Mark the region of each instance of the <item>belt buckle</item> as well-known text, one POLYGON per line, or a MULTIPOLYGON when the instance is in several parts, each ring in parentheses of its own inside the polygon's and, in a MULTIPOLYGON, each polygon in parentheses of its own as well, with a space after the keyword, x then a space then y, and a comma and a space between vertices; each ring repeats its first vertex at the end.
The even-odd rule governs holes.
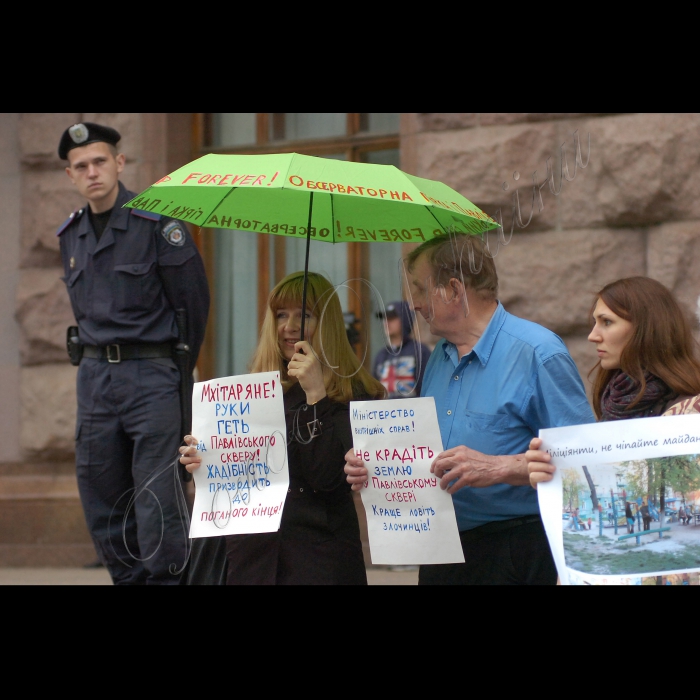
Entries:
POLYGON ((121 363, 120 348, 118 344, 106 345, 106 351, 107 359, 109 363, 121 363), (116 348, 116 359, 112 359, 110 348, 116 348))

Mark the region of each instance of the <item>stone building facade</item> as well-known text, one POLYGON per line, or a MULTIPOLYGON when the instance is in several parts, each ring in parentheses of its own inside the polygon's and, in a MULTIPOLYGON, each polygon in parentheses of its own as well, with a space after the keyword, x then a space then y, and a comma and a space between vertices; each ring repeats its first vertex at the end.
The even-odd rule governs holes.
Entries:
POLYGON ((700 114, 416 114, 406 115, 402 127, 402 166, 408 171, 424 177, 442 180, 472 200, 493 217, 501 209, 506 239, 511 229, 514 191, 520 198, 522 224, 527 222, 532 207, 533 171, 536 175, 538 197, 531 222, 522 229, 517 221, 509 245, 500 247, 496 260, 500 281, 500 298, 510 312, 548 327, 564 339, 584 379, 597 359, 592 345, 586 340, 590 327, 589 313, 594 292, 613 279, 644 274, 660 281, 676 294, 698 329, 696 314, 700 281, 700 215, 700 114), (570 178, 574 175, 574 133, 579 133, 584 168, 578 168, 572 180, 559 183, 561 144, 565 145, 570 178), (554 173, 556 197, 547 186, 539 188, 546 176, 548 157, 554 173), (591 158, 587 163, 589 133, 591 158))
MULTIPOLYGON (((550 328, 564 339, 584 377, 597 358, 587 339, 592 294, 605 283, 624 276, 648 274, 673 290, 694 320, 700 291, 700 198, 700 114, 411 113, 401 115, 401 164, 404 171, 447 183, 494 217, 500 209, 507 240, 513 217, 513 201, 518 195, 521 219, 508 245, 500 245, 496 262, 501 281, 500 298, 509 311, 550 328), (566 152, 569 177, 560 182, 561 152, 566 152), (544 183, 548 160, 553 172, 553 190, 544 183), (583 154, 575 170, 575 133, 583 154)), ((64 330, 74 323, 61 271, 56 228, 81 202, 55 152, 62 129, 78 121, 100 121, 121 131, 127 164, 122 178, 127 187, 138 192, 192 158, 191 114, 0 114, 0 208, 3 224, 0 234, 0 376, 4 397, 0 410, 5 436, 0 468, 0 565, 76 564, 94 557, 82 520, 74 478, 75 369, 67 362, 64 330)))

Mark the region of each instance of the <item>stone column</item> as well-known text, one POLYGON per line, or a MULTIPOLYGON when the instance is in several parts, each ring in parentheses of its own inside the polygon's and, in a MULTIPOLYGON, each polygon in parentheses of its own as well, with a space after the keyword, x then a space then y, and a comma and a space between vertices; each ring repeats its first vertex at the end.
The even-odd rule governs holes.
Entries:
POLYGON ((14 316, 14 297, 19 275, 20 237, 20 169, 18 131, 19 115, 15 113, 0 113, 0 219, 2 223, 0 235, 0 385, 3 390, 3 399, 0 403, 0 421, 5 437, 3 441, 3 461, 15 461, 20 459, 19 429, 20 383, 19 329, 14 316))

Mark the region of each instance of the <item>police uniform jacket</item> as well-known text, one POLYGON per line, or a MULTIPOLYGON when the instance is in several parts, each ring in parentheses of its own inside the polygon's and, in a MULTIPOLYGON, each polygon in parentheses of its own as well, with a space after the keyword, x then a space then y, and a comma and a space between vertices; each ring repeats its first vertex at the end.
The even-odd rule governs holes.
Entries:
POLYGON ((82 343, 87 345, 104 346, 115 344, 158 344, 178 341, 176 309, 185 309, 187 314, 187 343, 190 347, 190 364, 193 369, 203 340, 210 300, 204 265, 195 244, 183 223, 154 213, 121 207, 136 196, 119 181, 119 193, 109 221, 98 242, 90 222, 87 206, 73 213, 58 230, 65 281, 82 343))

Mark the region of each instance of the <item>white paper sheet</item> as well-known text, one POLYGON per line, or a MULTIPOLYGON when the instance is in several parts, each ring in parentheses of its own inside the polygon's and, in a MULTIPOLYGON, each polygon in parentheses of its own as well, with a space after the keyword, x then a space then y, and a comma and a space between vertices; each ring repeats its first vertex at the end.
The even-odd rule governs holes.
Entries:
POLYGON ((363 460, 369 472, 369 480, 360 493, 366 512, 372 564, 397 565, 456 563, 464 562, 452 497, 440 488, 439 481, 429 470, 435 456, 443 451, 434 398, 423 398, 357 402, 351 402, 350 408, 354 450, 363 460))
POLYGON ((278 371, 220 378, 194 384, 192 433, 199 441, 198 449, 203 459, 201 467, 194 472, 195 498, 190 530, 190 538, 278 531, 289 484, 283 392, 278 371))
POLYGON ((700 414, 668 417, 633 419, 542 430, 539 435, 543 441, 542 449, 549 452, 557 469, 553 480, 537 486, 540 509, 562 585, 700 585, 700 414), (695 511, 689 524, 678 522, 680 504, 695 511), (633 532, 629 532, 625 509, 625 502, 630 502, 634 521, 633 532), (652 520, 645 525, 640 510, 642 505, 650 506, 652 520), (665 513, 660 510, 662 491, 664 495, 665 513))

